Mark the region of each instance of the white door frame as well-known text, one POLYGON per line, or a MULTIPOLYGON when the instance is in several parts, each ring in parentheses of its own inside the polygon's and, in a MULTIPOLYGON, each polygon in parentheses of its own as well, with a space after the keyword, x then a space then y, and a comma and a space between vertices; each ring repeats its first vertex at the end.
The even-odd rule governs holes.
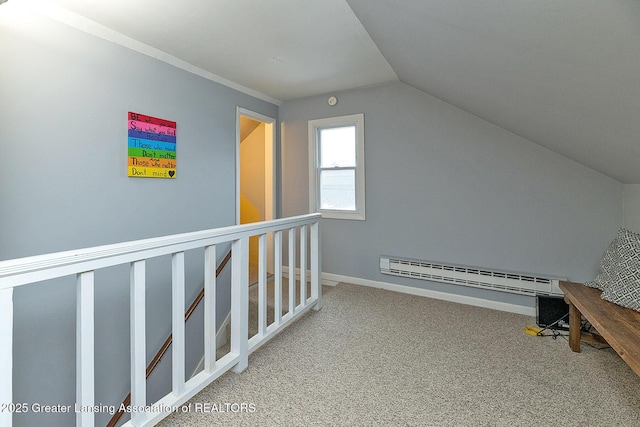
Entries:
POLYGON ((270 145, 266 140, 265 147, 265 175, 272 178, 265 181, 265 220, 271 220, 276 218, 276 176, 276 161, 275 157, 276 149, 276 119, 261 114, 238 106, 236 109, 236 224, 240 225, 240 127, 240 116, 244 116, 257 121, 264 122, 271 125, 272 132, 270 145))

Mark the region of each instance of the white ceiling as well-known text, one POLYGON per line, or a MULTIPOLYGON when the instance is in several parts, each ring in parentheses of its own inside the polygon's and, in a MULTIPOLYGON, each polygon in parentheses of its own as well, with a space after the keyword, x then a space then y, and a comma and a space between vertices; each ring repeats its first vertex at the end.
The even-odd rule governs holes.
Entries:
POLYGON ((312 1, 290 0, 136 0, 53 0, 49 1, 217 76, 266 95, 267 99, 284 101, 328 92, 400 80, 519 135, 625 183, 640 183, 640 0, 332 0, 312 1))
POLYGON ((177 1, 159 0, 52 0, 59 5, 125 35, 170 54, 200 68, 279 100, 288 100, 326 92, 376 84, 397 79, 396 75, 344 0, 301 1, 297 0, 181 0, 177 1))

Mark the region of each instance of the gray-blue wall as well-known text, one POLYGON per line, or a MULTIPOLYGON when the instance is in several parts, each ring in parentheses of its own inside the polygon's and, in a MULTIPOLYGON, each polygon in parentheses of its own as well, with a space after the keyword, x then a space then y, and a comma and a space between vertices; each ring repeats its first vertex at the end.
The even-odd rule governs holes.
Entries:
POLYGON ((308 212, 308 177, 307 120, 358 113, 365 114, 366 221, 323 220, 323 271, 331 273, 519 304, 533 307, 532 298, 445 284, 386 276, 379 273, 379 255, 389 255, 557 276, 580 281, 594 277, 601 255, 622 223, 622 184, 402 83, 392 84, 337 93, 338 103, 334 108, 326 104, 329 94, 284 103, 279 110, 283 125, 283 216, 308 212))
MULTIPOLYGON (((41 17, 32 25, 0 23, 0 180, 0 259, 5 259, 228 225, 235 222, 235 109, 238 105, 271 117, 278 117, 278 107, 41 17), (177 180, 134 179, 126 177, 126 111, 134 111, 178 122, 177 180)), ((282 216, 308 212, 307 120, 356 113, 365 113, 367 194, 367 221, 324 220, 323 270, 331 273, 530 305, 529 299, 468 288, 382 276, 378 268, 378 256, 386 254, 562 276, 581 281, 593 276, 601 254, 622 222, 621 184, 403 84, 396 84, 338 93, 338 106, 328 107, 325 95, 286 103, 279 109, 284 125, 282 216)), ((16 290, 14 393, 16 401, 47 404, 73 404, 75 367, 74 284, 72 278, 55 287, 45 283, 16 290)), ((126 268, 98 273, 96 295, 97 403, 116 404, 129 391, 128 292, 126 268)), ((147 322, 149 329, 148 354, 154 353, 169 331, 169 271, 166 259, 150 262, 147 322)), ((189 302, 201 284, 201 252, 187 253, 189 302)), ((30 416, 16 416, 15 425, 72 425, 71 416, 30 416)), ((190 346, 190 364, 196 361, 199 343, 190 346)), ((109 417, 99 413, 99 424, 109 417)))
MULTIPOLYGON (((235 189, 236 105, 277 119, 278 107, 127 49, 39 16, 19 23, 0 20, 0 227, 0 260, 235 224, 235 189), (177 180, 127 178, 127 115, 128 110, 177 122, 177 180)), ((17 402, 48 404, 72 404, 75 400, 75 286, 72 278, 55 287, 49 282, 15 290, 14 397, 17 402)), ((129 390, 129 357, 128 269, 116 268, 97 273, 96 302, 96 403, 118 404, 129 390)), ((155 353, 170 331, 170 261, 168 257, 148 263, 147 290, 148 360, 155 353)), ((187 253, 187 305, 202 286, 202 252, 187 253)), ((72 426, 74 414, 49 416, 15 416, 15 426, 72 426)), ((202 341, 195 339, 188 349, 188 374, 201 356, 202 341)), ((108 414, 98 414, 98 424, 107 423, 108 414)), ((192 330, 201 329, 201 318, 193 320, 192 330)))
POLYGON ((623 201, 624 199, 623 207, 624 227, 636 232, 640 231, 640 184, 625 184, 623 187, 623 201))

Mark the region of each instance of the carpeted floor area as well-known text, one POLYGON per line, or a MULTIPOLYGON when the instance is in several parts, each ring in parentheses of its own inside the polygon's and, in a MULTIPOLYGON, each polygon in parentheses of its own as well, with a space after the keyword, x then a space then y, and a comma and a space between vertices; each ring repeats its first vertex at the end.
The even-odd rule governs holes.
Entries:
POLYGON ((342 283, 334 288, 324 288, 323 308, 318 312, 312 311, 250 356, 248 369, 241 374, 227 373, 190 401, 191 412, 172 414, 160 426, 209 426, 213 425, 280 426, 330 425, 341 426, 633 426, 640 425, 640 378, 610 349, 599 349, 583 344, 582 353, 571 353, 566 340, 529 336, 522 329, 535 323, 530 317, 342 283))

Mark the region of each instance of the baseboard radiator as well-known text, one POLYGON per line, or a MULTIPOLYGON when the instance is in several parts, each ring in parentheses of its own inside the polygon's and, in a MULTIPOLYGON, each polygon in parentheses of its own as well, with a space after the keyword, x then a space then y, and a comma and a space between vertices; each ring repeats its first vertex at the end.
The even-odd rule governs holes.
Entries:
POLYGON ((380 272, 385 274, 446 283, 487 289, 504 292, 528 295, 563 295, 558 285, 560 278, 543 277, 531 274, 491 270, 479 267, 457 265, 387 256, 380 256, 380 272))

